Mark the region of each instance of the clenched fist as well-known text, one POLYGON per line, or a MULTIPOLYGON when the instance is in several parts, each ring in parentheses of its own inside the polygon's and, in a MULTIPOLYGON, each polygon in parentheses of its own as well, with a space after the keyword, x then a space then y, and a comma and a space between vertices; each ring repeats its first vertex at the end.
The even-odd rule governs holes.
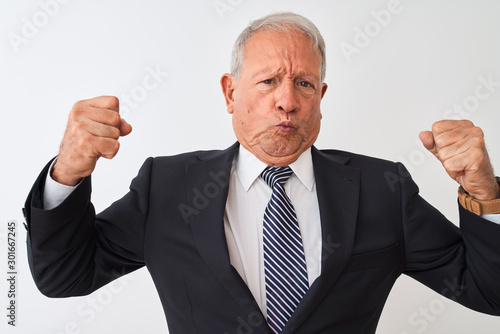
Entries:
POLYGON ((119 148, 118 137, 127 135, 132 131, 132 127, 123 119, 119 116, 119 101, 116 97, 110 96, 102 96, 91 99, 80 101, 76 103, 70 113, 65 133, 60 148, 59 154, 52 173, 52 178, 56 181, 63 184, 73 186, 77 184, 83 178, 90 175, 93 171, 99 157, 110 159, 115 156, 119 148))
POLYGON ((432 131, 424 131, 420 133, 420 137, 425 147, 439 159, 450 176, 455 180, 472 196, 480 200, 488 200, 500 198, 500 191, 499 186, 495 179, 493 171, 485 145, 483 133, 481 129, 468 120, 443 120, 433 124, 432 131))

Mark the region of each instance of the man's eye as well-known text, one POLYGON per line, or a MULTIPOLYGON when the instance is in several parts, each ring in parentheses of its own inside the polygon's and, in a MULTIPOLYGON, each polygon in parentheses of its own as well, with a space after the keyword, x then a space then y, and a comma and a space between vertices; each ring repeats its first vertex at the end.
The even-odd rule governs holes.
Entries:
POLYGON ((300 81, 299 84, 302 88, 303 87, 307 88, 312 87, 312 84, 306 81, 300 81))
POLYGON ((265 79, 267 80, 263 80, 262 83, 267 84, 272 84, 273 83, 273 79, 265 79))

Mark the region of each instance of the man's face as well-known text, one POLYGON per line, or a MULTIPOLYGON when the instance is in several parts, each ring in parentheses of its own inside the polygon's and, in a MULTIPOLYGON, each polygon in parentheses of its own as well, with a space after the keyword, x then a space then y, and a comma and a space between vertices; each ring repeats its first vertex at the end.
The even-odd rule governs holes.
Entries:
POLYGON ((228 74, 222 76, 221 83, 229 112, 233 115, 233 127, 238 141, 258 158, 269 165, 285 166, 293 162, 314 143, 319 133, 321 117, 320 102, 328 86, 321 82, 321 55, 318 49, 313 47, 309 38, 301 33, 286 33, 271 31, 261 31, 254 34, 246 44, 243 64, 239 80, 228 74))

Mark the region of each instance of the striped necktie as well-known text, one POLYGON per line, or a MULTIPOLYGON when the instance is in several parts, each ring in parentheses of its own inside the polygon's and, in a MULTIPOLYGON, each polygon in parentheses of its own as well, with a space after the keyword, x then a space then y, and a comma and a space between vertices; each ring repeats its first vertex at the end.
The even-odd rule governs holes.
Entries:
POLYGON ((264 214, 263 233, 264 262, 267 309, 267 320, 274 334, 280 333, 289 319, 309 287, 304 253, 301 235, 295 210, 284 189, 284 184, 293 173, 289 166, 285 167, 268 167, 262 172, 261 177, 272 189, 272 195, 264 214))

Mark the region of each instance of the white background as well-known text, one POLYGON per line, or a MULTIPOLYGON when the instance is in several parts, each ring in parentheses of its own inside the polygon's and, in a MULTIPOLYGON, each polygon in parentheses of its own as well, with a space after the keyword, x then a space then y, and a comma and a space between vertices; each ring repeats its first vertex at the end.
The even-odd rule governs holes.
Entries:
MULTIPOLYGON (((40 294, 32 281, 26 259, 25 238, 21 208, 31 185, 46 162, 57 153, 69 110, 76 101, 101 95, 115 95, 123 99, 125 95, 135 95, 134 107, 129 107, 125 117, 134 127, 132 134, 122 140, 121 150, 113 161, 100 161, 94 176, 93 200, 98 212, 126 192, 130 181, 146 157, 202 149, 224 148, 236 141, 219 86, 219 77, 229 70, 229 57, 234 40, 249 21, 274 11, 292 11, 305 15, 318 25, 327 43, 327 81, 329 88, 322 105, 323 116, 322 131, 316 145, 320 148, 337 148, 404 162, 421 188, 421 194, 453 221, 457 221, 456 186, 433 157, 424 154, 417 140, 419 131, 429 129, 434 121, 447 117, 468 118, 483 128, 493 164, 500 169, 500 139, 499 130, 500 87, 480 87, 481 99, 475 97, 476 87, 481 86, 481 78, 500 83, 499 2, 492 0, 461 1, 400 0, 397 10, 383 26, 375 20, 376 13, 388 9, 389 1, 265 0, 113 1, 73 0, 63 4, 54 0, 28 1, 0 1, 0 93, 1 103, 0 224, 0 267, 7 277, 7 221, 14 220, 18 225, 17 327, 7 326, 7 281, 0 279, 0 332, 5 333, 168 333, 162 308, 147 270, 143 269, 85 298, 49 299, 40 294), (163 72, 153 90, 140 87, 151 69, 163 72), (356 53, 347 58, 340 46, 359 46, 356 53), (366 29, 372 37, 363 41, 359 31, 366 29), (467 104, 463 114, 454 111, 453 106, 467 104), (44 10, 40 3, 53 3, 44 10)), ((389 299, 377 333, 400 334, 429 333, 498 333, 500 319, 476 313, 458 305, 446 303, 437 295, 407 277, 401 277, 389 299)))

